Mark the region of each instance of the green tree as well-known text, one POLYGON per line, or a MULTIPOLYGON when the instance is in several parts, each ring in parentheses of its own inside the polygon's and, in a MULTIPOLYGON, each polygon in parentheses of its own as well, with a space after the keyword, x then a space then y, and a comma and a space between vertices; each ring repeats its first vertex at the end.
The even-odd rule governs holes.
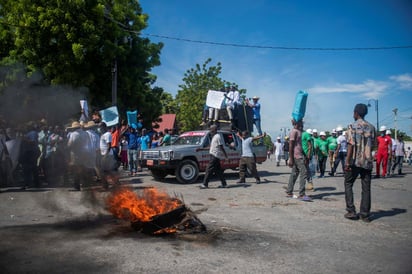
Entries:
MULTIPOLYGON (((76 0, 71 1, 27 0, 0 0, 0 51, 1 63, 11 66, 17 62, 24 64, 25 74, 29 76, 38 71, 43 77, 43 82, 52 85, 69 85, 75 88, 82 87, 87 87, 89 91, 89 102, 98 109, 111 105, 112 89, 112 73, 117 63, 118 97, 118 106, 121 110, 138 108, 139 111, 145 113, 147 121, 161 113, 160 95, 149 87, 157 78, 149 72, 153 67, 161 64, 159 56, 163 45, 151 43, 149 39, 139 37, 140 31, 147 27, 148 15, 143 13, 139 2, 134 0, 92 0, 88 1, 76 0)), ((3 81, 3 88, 9 82, 3 81)))
POLYGON ((222 70, 221 63, 218 62, 215 66, 211 66, 211 58, 208 58, 203 65, 196 64, 195 68, 191 68, 185 72, 183 80, 184 84, 179 85, 180 91, 179 89, 176 98, 176 104, 179 109, 177 116, 177 120, 180 124, 179 126, 182 131, 185 131, 197 129, 200 123, 203 109, 206 102, 206 98, 208 90, 218 90, 222 88, 224 84, 224 82, 219 76, 222 70))

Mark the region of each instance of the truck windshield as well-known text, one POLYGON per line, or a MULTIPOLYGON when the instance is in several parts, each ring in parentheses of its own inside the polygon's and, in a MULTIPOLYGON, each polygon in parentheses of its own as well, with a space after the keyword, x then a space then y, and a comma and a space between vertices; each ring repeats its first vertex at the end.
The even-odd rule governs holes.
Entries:
POLYGON ((205 138, 204 134, 203 136, 179 136, 173 144, 174 145, 198 145, 202 144, 204 138, 205 138))

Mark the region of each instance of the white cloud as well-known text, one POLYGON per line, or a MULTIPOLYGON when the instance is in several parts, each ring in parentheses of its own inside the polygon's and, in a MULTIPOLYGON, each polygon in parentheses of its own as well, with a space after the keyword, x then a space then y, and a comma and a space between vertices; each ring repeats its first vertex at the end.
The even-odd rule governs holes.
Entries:
POLYGON ((405 74, 398 75, 392 76, 389 78, 393 81, 398 84, 400 89, 411 89, 412 87, 412 74, 405 73, 405 74))
POLYGON ((324 86, 319 85, 309 89, 308 91, 312 93, 322 94, 329 93, 358 93, 362 95, 366 98, 378 98, 382 96, 384 92, 388 90, 388 89, 391 84, 387 82, 381 81, 369 80, 365 80, 364 82, 357 84, 342 84, 338 83, 330 85, 324 86))

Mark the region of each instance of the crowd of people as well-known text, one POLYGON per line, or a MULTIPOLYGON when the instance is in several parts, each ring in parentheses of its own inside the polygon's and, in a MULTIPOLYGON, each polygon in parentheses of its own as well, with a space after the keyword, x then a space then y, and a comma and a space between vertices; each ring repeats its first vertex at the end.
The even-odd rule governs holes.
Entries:
POLYGON ((149 131, 134 123, 130 125, 125 121, 113 126, 107 126, 105 122, 102 122, 99 114, 95 113, 90 121, 75 121, 65 128, 57 125, 49 125, 45 119, 37 122, 33 121, 29 122, 22 128, 0 127, 0 152, 1 156, 0 175, 0 181, 2 186, 14 185, 16 183, 22 183, 24 189, 31 187, 41 187, 43 183, 50 186, 65 184, 72 181, 75 190, 80 190, 82 186, 86 186, 93 181, 100 183, 106 188, 111 184, 117 183, 118 179, 116 172, 120 167, 129 171, 129 176, 134 176, 142 169, 140 151, 153 147, 171 145, 171 136, 168 128, 161 132, 149 131))
MULTIPOLYGON (((303 152, 308 159, 307 189, 313 189, 313 178, 321 178, 325 177, 327 164, 328 162, 330 169, 327 175, 334 176, 339 170, 339 166, 341 166, 340 172, 344 174, 344 170, 348 147, 346 132, 341 126, 336 127, 328 133, 309 128, 302 132, 302 146, 303 152)), ((406 150, 402 135, 398 135, 396 139, 392 137, 392 132, 384 126, 380 126, 378 138, 374 153, 376 164, 375 174, 374 178, 386 178, 394 175, 396 169, 398 175, 403 175, 402 170, 404 159, 410 165, 412 161, 412 152, 409 146, 406 150)), ((268 157, 272 154, 276 162, 276 166, 279 166, 283 158, 286 166, 288 165, 289 155, 289 136, 285 136, 282 143, 281 136, 278 136, 268 157)))

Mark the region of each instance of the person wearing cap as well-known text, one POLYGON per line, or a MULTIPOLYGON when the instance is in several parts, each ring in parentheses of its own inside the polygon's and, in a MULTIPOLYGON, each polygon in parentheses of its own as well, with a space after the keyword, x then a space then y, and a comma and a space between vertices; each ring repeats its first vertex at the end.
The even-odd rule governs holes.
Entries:
POLYGON ((310 197, 306 196, 305 189, 305 185, 307 177, 307 168, 308 158, 304 153, 302 147, 302 140, 303 122, 302 120, 296 121, 292 118, 292 123, 293 127, 289 134, 290 146, 290 158, 288 162, 288 167, 292 168, 287 187, 286 193, 286 197, 292 198, 295 196, 293 195, 294 185, 299 177, 299 194, 298 199, 305 201, 311 201, 310 197))
POLYGON ((337 147, 334 154, 335 161, 330 173, 329 174, 330 176, 334 176, 340 163, 341 163, 342 168, 342 172, 344 172, 345 163, 346 159, 347 151, 347 143, 346 134, 341 126, 338 126, 336 129, 338 135, 337 140, 337 147))
POLYGON ((276 166, 280 166, 280 161, 283 154, 283 145, 281 141, 281 137, 279 136, 278 135, 276 142, 274 143, 274 147, 275 151, 274 151, 276 163, 276 166))
POLYGON ((388 164, 388 161, 391 155, 392 145, 392 141, 391 137, 386 134, 386 130, 387 130, 386 126, 382 125, 379 130, 379 135, 377 138, 377 143, 376 164, 376 171, 375 178, 381 178, 379 177, 385 178, 388 172, 387 168, 388 164), (382 167, 382 177, 381 174, 381 165, 382 167))
POLYGON ((253 122, 259 135, 262 135, 261 124, 261 117, 260 112, 261 106, 259 102, 258 102, 260 98, 256 96, 255 95, 252 99, 253 102, 250 102, 250 101, 247 97, 246 101, 245 101, 248 106, 252 108, 253 112, 253 122))
POLYGON ((325 173, 327 159, 328 157, 328 142, 326 137, 326 133, 323 131, 321 131, 319 135, 319 139, 317 142, 317 152, 318 164, 320 172, 320 174, 319 178, 323 178, 325 173))
POLYGON ((348 219, 355 220, 360 219, 366 222, 370 222, 371 198, 371 177, 373 166, 373 160, 372 152, 376 143, 376 128, 370 123, 363 119, 368 111, 368 107, 364 104, 357 104, 354 108, 353 116, 356 121, 348 127, 347 134, 347 141, 348 145, 347 150, 347 155, 345 163, 345 175, 344 180, 346 209, 347 213, 343 216, 348 219), (361 199, 359 211, 359 214, 356 213, 356 208, 354 204, 353 185, 359 176, 361 180, 361 199))
POLYGON ((315 174, 315 170, 312 164, 311 165, 314 153, 314 141, 312 137, 313 132, 310 128, 308 129, 302 133, 302 146, 303 152, 305 156, 306 161, 305 161, 307 172, 307 184, 306 189, 309 190, 313 190, 313 177, 315 174))
POLYGON ((335 127, 333 130, 332 128, 331 135, 327 138, 328 146, 328 154, 330 167, 332 172, 333 167, 335 159, 334 156, 335 151, 337 147, 337 135, 335 127))

